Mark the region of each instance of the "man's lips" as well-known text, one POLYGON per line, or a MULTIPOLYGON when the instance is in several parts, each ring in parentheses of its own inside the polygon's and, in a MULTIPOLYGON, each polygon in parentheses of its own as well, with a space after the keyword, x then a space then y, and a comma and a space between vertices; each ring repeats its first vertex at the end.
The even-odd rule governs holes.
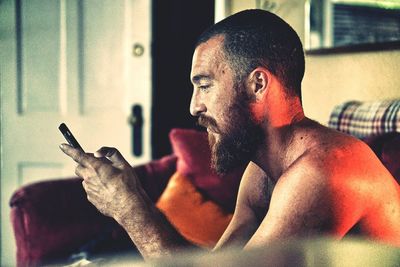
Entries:
POLYGON ((201 117, 199 117, 198 120, 198 124, 203 127, 207 129, 207 133, 208 132, 218 133, 218 130, 215 124, 216 124, 211 118, 201 117))
POLYGON ((208 125, 200 124, 200 126, 204 127, 208 133, 218 133, 214 126, 208 125))

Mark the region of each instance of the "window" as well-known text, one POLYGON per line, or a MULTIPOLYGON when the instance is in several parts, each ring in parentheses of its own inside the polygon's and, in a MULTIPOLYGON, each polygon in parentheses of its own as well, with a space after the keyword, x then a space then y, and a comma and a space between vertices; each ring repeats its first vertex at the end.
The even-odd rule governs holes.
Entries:
POLYGON ((310 13, 308 49, 318 48, 339 47, 358 44, 377 43, 400 41, 400 0, 351 0, 311 0, 310 13))

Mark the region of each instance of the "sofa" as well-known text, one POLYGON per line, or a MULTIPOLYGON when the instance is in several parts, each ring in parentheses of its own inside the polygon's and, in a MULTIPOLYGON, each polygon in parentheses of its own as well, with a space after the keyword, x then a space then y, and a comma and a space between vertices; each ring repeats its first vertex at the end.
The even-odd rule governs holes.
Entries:
MULTIPOLYGON (((17 266, 39 266, 73 260, 81 256, 88 258, 119 252, 138 253, 125 232, 113 219, 103 216, 87 200, 79 178, 72 177, 64 179, 55 179, 26 185, 16 191, 10 200, 11 214, 17 249, 17 266)), ((141 184, 151 199, 170 221, 187 239, 204 248, 212 248, 220 237, 230 220, 233 212, 241 176, 246 166, 240 166, 224 177, 217 176, 209 167, 210 155, 206 133, 187 129, 173 129, 170 134, 170 140, 174 153, 134 168, 140 179, 141 184)), ((400 184, 400 133, 395 131, 400 131, 400 100, 386 102, 382 105, 383 109, 373 109, 377 104, 357 102, 346 102, 334 108, 329 121, 330 127, 352 134, 366 142, 400 184), (386 126, 382 127, 376 121, 380 121, 386 126), (388 109, 396 115, 388 115, 388 109), (361 124, 362 134, 357 131, 361 124), (375 113, 364 120, 367 114, 375 113), (360 112, 364 107, 368 113, 360 112), (357 123, 360 116, 363 123, 357 123), (394 123, 387 123, 389 117, 394 123), (362 115, 356 116, 357 112, 362 115)))

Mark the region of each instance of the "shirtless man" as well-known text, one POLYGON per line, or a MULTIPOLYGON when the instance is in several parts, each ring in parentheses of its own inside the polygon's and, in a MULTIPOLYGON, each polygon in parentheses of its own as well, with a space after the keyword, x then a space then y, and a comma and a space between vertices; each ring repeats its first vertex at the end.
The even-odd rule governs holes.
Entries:
MULTIPOLYGON (((305 117, 301 103, 300 92, 304 69, 304 55, 300 40, 292 28, 278 17, 266 11, 251 10, 238 13, 213 26, 201 36, 193 56, 191 78, 194 88, 190 108, 191 115, 199 117, 199 123, 207 128, 212 154, 212 164, 217 172, 224 173, 239 164, 250 162, 242 178, 233 219, 214 249, 235 245, 248 249, 267 244, 275 240, 293 237, 310 237, 318 235, 325 235, 341 238, 353 228, 368 238, 400 246, 400 187, 366 144, 354 138, 325 127, 305 117), (272 194, 268 193, 271 180, 275 185, 272 194)), ((148 258, 171 254, 190 245, 171 225, 147 197, 130 165, 115 148, 103 147, 93 155, 85 154, 63 143, 60 148, 78 163, 76 174, 84 179, 83 185, 89 199, 103 214, 113 217, 127 232, 144 257, 148 258)))

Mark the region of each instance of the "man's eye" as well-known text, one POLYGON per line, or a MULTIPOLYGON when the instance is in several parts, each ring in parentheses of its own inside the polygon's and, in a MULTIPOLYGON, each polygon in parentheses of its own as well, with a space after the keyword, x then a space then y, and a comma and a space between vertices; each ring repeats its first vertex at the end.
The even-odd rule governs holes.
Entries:
POLYGON ((198 87, 200 90, 205 91, 210 88, 210 85, 202 85, 198 87))

